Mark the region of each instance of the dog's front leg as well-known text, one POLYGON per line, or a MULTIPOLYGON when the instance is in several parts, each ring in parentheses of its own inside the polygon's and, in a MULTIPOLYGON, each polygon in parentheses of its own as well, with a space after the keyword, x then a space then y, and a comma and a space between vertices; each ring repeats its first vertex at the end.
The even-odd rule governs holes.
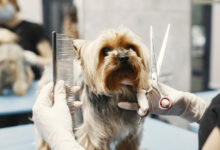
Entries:
POLYGON ((99 133, 94 133, 99 131, 94 131, 94 129, 92 129, 88 130, 88 126, 87 128, 86 125, 82 125, 82 126, 78 128, 76 133, 77 137, 77 141, 87 150, 110 150, 110 145, 108 142, 107 144, 105 140, 102 140, 98 138, 98 134, 99 133), (88 133, 89 132, 91 133, 88 133))
POLYGON ((19 95, 25 95, 27 91, 28 87, 28 84, 26 80, 27 80, 26 76, 26 72, 24 67, 23 62, 18 62, 16 68, 16 73, 15 80, 13 84, 13 90, 14 94, 19 95))
POLYGON ((34 74, 30 66, 26 66, 25 68, 26 74, 26 81, 28 85, 29 88, 30 86, 31 85, 34 78, 34 74))
POLYGON ((140 139, 138 135, 137 136, 130 135, 128 136, 124 139, 119 142, 116 146, 116 150, 138 150, 139 144, 139 139, 140 139))
POLYGON ((0 67, 0 95, 2 95, 3 90, 4 86, 4 82, 3 77, 4 79, 3 73, 3 69, 4 68, 0 67))
POLYGON ((0 78, 0 95, 2 95, 3 89, 3 85, 1 84, 3 84, 0 78))

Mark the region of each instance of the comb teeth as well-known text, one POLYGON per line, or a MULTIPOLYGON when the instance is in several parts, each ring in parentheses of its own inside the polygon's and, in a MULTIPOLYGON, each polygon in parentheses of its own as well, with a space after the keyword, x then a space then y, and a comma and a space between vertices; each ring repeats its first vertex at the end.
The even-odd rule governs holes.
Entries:
POLYGON ((56 42, 52 42, 56 44, 56 50, 54 50, 54 55, 56 55, 56 57, 53 57, 55 60, 53 64, 54 65, 54 82, 61 80, 63 80, 65 84, 69 90, 67 90, 67 101, 70 102, 74 100, 74 97, 71 91, 71 89, 74 85, 73 66, 74 57, 73 56, 73 40, 74 40, 73 36, 69 35, 61 34, 57 34, 57 33, 55 34, 56 38, 55 37, 56 42))

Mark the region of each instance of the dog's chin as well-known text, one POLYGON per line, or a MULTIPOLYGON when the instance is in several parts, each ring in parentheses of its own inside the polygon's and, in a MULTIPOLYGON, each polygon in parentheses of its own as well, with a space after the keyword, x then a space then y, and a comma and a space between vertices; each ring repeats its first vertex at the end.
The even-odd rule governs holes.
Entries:
POLYGON ((105 78, 105 83, 104 81, 105 86, 104 86, 106 91, 109 92, 115 92, 120 91, 122 87, 125 87, 125 85, 121 84, 122 81, 127 80, 132 81, 130 82, 134 83, 134 88, 135 86, 136 81, 137 83, 137 78, 138 74, 137 69, 136 69, 131 66, 126 64, 121 64, 120 67, 114 70, 111 71, 113 72, 109 72, 109 73, 105 78))

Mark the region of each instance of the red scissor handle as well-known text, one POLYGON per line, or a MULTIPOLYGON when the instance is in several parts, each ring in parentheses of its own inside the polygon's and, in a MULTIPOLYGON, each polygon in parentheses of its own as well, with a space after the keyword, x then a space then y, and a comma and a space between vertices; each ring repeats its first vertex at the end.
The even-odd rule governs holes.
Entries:
POLYGON ((171 109, 172 103, 168 97, 164 97, 160 99, 159 103, 159 107, 164 110, 168 110, 170 107, 171 109), (166 101, 167 101, 168 104, 164 105, 163 102, 166 101))

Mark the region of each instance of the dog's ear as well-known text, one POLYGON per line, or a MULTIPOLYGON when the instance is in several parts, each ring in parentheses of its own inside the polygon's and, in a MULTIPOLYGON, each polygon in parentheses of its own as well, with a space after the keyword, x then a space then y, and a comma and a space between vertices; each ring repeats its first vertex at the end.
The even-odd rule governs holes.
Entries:
POLYGON ((85 48, 88 43, 88 41, 86 40, 74 40, 74 55, 77 59, 81 59, 81 53, 84 48, 85 48))

